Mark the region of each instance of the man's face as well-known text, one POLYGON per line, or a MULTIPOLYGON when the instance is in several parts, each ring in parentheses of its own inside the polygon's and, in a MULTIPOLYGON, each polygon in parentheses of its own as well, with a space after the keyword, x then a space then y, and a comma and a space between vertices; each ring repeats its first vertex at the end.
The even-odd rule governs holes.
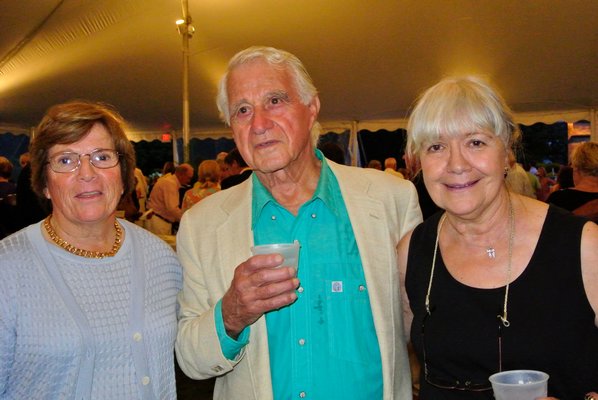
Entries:
POLYGON ((222 180, 230 176, 231 176, 231 166, 228 164, 224 162, 223 162, 221 166, 221 172, 220 179, 222 180))
POLYGON ((184 186, 188 185, 191 181, 193 177, 194 171, 192 168, 189 168, 177 174, 177 178, 182 186, 184 186))
POLYGON ((233 130, 235 142, 243 158, 251 168, 262 173, 271 173, 307 162, 313 153, 310 136, 310 131, 317 117, 319 109, 319 100, 316 96, 308 105, 302 104, 289 71, 273 67, 262 60, 256 60, 235 68, 229 75, 228 88, 229 107, 231 114, 231 126, 233 130))

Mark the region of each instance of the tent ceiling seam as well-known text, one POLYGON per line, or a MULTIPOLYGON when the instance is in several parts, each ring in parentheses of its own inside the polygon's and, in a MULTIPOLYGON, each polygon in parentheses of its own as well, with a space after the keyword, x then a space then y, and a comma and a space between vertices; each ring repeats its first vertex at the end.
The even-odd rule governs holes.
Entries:
POLYGON ((0 75, 3 75, 2 68, 13 58, 36 36, 39 31, 55 13, 63 4, 65 0, 60 0, 58 3, 46 17, 36 26, 14 47, 0 60, 0 75))

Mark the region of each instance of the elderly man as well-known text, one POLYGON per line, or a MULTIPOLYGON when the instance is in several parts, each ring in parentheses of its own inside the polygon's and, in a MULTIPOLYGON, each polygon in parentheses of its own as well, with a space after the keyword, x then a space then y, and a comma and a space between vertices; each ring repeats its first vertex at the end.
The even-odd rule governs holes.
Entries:
POLYGON ((315 87, 301 62, 292 54, 272 48, 252 47, 234 56, 220 85, 218 105, 224 119, 232 128, 236 144, 246 162, 254 171, 252 177, 239 185, 206 198, 183 216, 177 239, 178 254, 185 268, 184 288, 180 295, 180 318, 176 349, 180 366, 191 378, 200 379, 217 376, 214 399, 227 399, 411 399, 411 382, 403 329, 395 251, 399 239, 422 220, 415 189, 409 181, 397 183, 395 178, 381 172, 344 166, 328 161, 316 147, 319 134, 317 120, 320 103, 315 87), (284 258, 277 254, 251 256, 252 245, 296 241, 301 244, 298 274, 290 267, 280 267, 284 258))
POLYGON ((147 207, 153 210, 153 215, 148 221, 147 228, 156 235, 168 235, 172 234, 172 224, 181 220, 183 212, 180 206, 180 200, 179 189, 189 184, 193 178, 194 170, 191 165, 184 163, 176 167, 173 174, 167 174, 158 179, 151 192, 147 207))

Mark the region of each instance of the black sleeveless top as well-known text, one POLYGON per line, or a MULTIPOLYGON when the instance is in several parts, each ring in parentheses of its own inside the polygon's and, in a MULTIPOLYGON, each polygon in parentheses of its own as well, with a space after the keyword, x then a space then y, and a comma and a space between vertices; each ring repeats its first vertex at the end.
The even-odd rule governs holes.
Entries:
MULTIPOLYGON (((550 206, 537 246, 528 265, 521 275, 510 285, 508 303, 508 318, 511 326, 502 328, 502 370, 535 369, 549 373, 548 394, 564 400, 583 399, 586 392, 598 389, 598 329, 595 324, 595 316, 586 296, 581 275, 580 248, 582 228, 587 221, 550 206)), ((498 372, 499 358, 499 322, 496 315, 502 314, 505 288, 481 289, 467 286, 455 280, 446 269, 439 248, 430 298, 431 315, 426 318, 425 328, 426 356, 429 375, 437 378, 437 382, 462 381, 485 383, 491 374, 498 372)), ((406 279, 406 289, 414 316, 411 332, 411 339, 422 367, 420 400, 465 399, 493 399, 492 391, 474 392, 438 388, 427 383, 423 377, 422 326, 425 313, 425 298, 428 286, 437 228, 441 213, 437 213, 414 230, 410 243, 406 279)))

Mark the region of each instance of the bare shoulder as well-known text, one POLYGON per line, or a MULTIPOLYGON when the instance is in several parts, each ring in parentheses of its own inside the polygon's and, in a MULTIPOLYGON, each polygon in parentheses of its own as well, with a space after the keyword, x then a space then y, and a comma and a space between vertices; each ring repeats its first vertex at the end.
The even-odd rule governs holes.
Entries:
POLYGON ((598 274, 598 225, 593 222, 587 222, 583 227, 581 243, 581 249, 582 261, 588 260, 594 262, 591 266, 598 274))
POLYGON ((596 315, 596 326, 598 326, 598 250, 598 225, 592 222, 587 222, 584 226, 581 241, 581 262, 582 276, 586 295, 596 315))

